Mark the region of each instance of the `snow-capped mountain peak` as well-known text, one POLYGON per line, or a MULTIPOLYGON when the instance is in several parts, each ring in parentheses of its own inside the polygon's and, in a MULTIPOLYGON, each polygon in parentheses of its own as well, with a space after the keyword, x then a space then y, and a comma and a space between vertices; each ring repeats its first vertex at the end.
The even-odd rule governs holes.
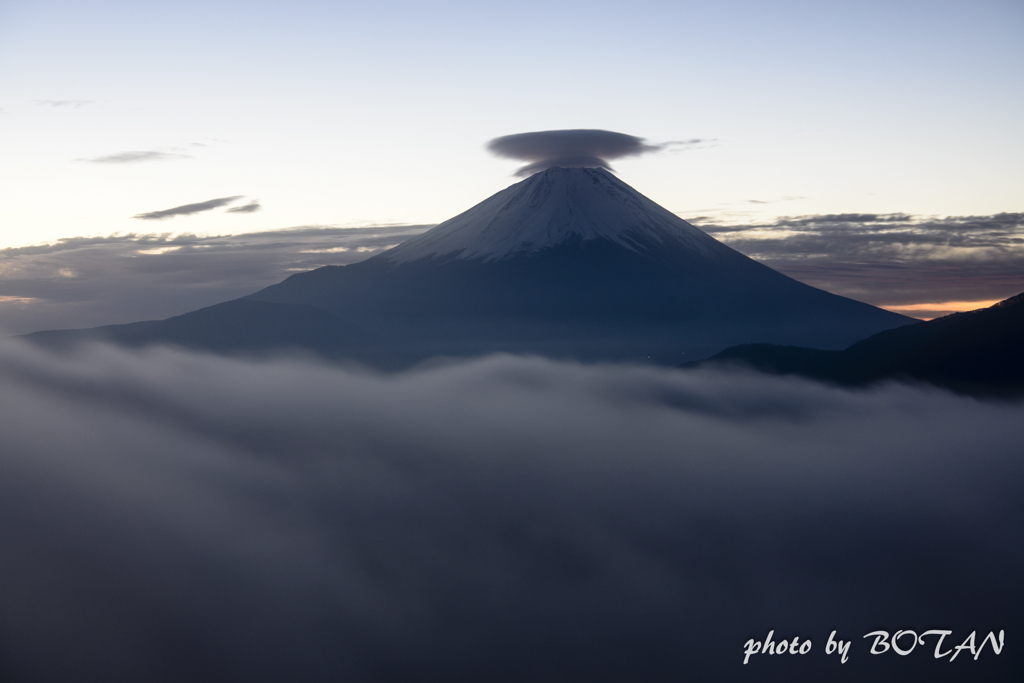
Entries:
POLYGON ((650 250, 669 240, 680 242, 704 257, 713 259, 725 247, 706 234, 644 196, 602 168, 550 168, 511 186, 425 233, 377 256, 397 264, 433 258, 451 258, 489 261, 538 252, 572 240, 608 240, 634 251, 650 250))

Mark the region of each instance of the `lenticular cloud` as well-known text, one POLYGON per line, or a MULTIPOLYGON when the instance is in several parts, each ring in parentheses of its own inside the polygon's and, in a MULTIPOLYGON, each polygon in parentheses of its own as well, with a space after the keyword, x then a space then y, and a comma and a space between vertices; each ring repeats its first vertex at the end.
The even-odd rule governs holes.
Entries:
POLYGON ((488 143, 487 148, 497 156, 532 162, 516 171, 516 175, 527 176, 553 167, 597 167, 612 170, 609 161, 618 158, 638 155, 663 149, 663 145, 648 144, 643 138, 610 131, 594 129, 572 129, 531 132, 497 137, 488 143))
POLYGON ((503 356, 388 375, 291 359, 251 362, 161 350, 130 352, 98 345, 64 357, 5 342, 0 350, 0 674, 4 681, 506 681, 831 680, 838 670, 869 680, 997 680, 1022 665, 1009 634, 1003 654, 937 662, 925 651, 904 658, 869 655, 860 635, 876 629, 951 629, 958 644, 971 630, 1020 632, 1023 504, 1019 495, 1024 406, 985 403, 934 390, 897 385, 857 393, 789 379, 625 366, 591 366, 503 356), (815 643, 807 656, 742 659, 743 642, 771 631, 815 643), (824 655, 824 641, 834 628, 854 644, 845 666, 824 655))

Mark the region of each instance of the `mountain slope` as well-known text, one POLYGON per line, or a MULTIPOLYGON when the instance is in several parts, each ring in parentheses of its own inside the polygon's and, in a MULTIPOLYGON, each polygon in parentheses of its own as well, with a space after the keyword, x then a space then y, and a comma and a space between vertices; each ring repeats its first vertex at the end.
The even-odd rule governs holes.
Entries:
POLYGON ((596 360, 648 359, 668 363, 711 354, 737 340, 805 344, 837 349, 878 331, 908 323, 911 319, 809 287, 751 260, 675 216, 602 169, 556 168, 534 175, 414 239, 363 262, 299 274, 249 297, 255 300, 316 305, 379 330, 396 353, 417 355, 419 350, 458 355, 504 350, 596 360))
POLYGON ((105 341, 130 346, 142 346, 158 342, 190 348, 220 352, 257 352, 286 349, 303 349, 327 355, 344 355, 350 351, 366 349, 374 341, 366 331, 321 308, 297 304, 280 304, 241 299, 218 304, 164 320, 105 326, 83 330, 43 331, 25 335, 24 339, 47 346, 56 347, 84 340, 105 341))
POLYGON ((913 379, 972 393, 1024 394, 1024 295, 1020 294, 986 309, 956 314, 879 333, 857 343, 842 351, 825 351, 814 349, 768 345, 742 345, 730 348, 705 361, 688 365, 688 367, 727 364, 742 364, 775 374, 791 374, 846 384, 865 384, 884 379, 896 378, 913 379))
MULTIPOLYGON (((521 181, 429 231, 366 261, 298 274, 241 300, 323 310, 365 332, 372 341, 345 341, 334 354, 401 365, 437 355, 462 356, 497 352, 532 353, 582 360, 640 360, 676 364, 689 358, 703 358, 725 347, 744 342, 791 344, 837 349, 882 330, 906 324, 912 319, 806 286, 743 256, 661 207, 601 168, 552 168, 521 181)), ((171 341, 167 328, 154 326, 133 331, 132 343, 171 341)), ((210 336, 224 340, 240 333, 207 331, 185 340, 195 347, 207 344, 210 336)), ((212 318, 206 324, 257 329, 261 323, 212 318)), ((301 342, 320 352, 338 342, 333 338, 301 342)), ((283 337, 314 336, 315 327, 283 337)))

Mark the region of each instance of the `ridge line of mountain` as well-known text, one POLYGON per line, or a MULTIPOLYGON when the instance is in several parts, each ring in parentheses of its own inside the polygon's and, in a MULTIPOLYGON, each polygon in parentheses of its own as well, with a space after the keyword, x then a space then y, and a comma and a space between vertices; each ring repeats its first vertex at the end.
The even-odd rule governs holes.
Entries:
POLYGON ((983 309, 957 313, 931 320, 880 332, 841 350, 826 350, 774 344, 742 344, 725 349, 712 357, 680 365, 689 369, 705 367, 744 367, 775 375, 792 375, 847 386, 868 386, 885 380, 898 380, 923 382, 969 394, 1013 397, 1024 395, 1024 292, 983 309))

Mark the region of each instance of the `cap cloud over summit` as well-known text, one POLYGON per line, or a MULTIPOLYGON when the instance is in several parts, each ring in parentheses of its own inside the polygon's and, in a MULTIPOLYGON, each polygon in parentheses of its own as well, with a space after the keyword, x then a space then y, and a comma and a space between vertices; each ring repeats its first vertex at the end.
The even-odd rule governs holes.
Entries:
POLYGON ((611 169, 609 161, 618 158, 637 155, 660 150, 664 146, 648 144, 643 138, 616 132, 594 129, 572 129, 543 131, 515 134, 495 138, 488 143, 487 148, 497 156, 532 162, 517 170, 516 175, 525 176, 554 167, 593 167, 611 169))

